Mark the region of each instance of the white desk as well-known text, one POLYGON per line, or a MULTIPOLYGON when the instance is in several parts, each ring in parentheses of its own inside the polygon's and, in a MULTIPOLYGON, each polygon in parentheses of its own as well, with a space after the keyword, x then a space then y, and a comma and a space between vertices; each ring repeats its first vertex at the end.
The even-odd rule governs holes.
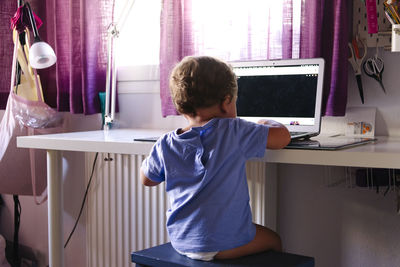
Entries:
MULTIPOLYGON (((147 154, 154 143, 149 142, 134 142, 133 139, 137 137, 147 137, 158 136, 166 131, 139 129, 118 129, 107 131, 94 131, 57 134, 17 137, 17 147, 26 148, 47 149, 48 212, 49 260, 50 267, 63 267, 63 240, 62 231, 63 227, 62 216, 63 207, 62 198, 62 151, 93 152, 99 152, 125 154, 147 154)), ((378 141, 373 144, 369 144, 343 150, 333 151, 284 149, 285 150, 268 150, 262 161, 270 163, 282 163, 339 166, 364 167, 389 168, 400 169, 400 138, 378 137, 378 141)))

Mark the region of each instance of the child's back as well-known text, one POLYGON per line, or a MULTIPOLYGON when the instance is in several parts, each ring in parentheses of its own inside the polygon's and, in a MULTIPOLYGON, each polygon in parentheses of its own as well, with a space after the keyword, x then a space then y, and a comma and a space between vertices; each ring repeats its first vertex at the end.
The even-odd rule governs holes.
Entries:
POLYGON ((171 78, 171 90, 177 108, 189 121, 189 126, 169 133, 159 139, 142 165, 142 180, 145 185, 153 186, 165 181, 171 206, 167 213, 167 228, 171 242, 175 249, 191 258, 209 259, 209 257, 198 256, 199 252, 206 252, 217 258, 232 258, 268 249, 280 250, 280 239, 275 233, 264 227, 253 224, 251 214, 245 168, 245 161, 251 158, 264 156, 265 148, 280 148, 286 145, 290 139, 287 129, 283 125, 267 122, 263 124, 256 124, 236 118, 236 103, 237 86, 234 74, 226 64, 212 58, 202 57, 183 60, 175 69, 171 78))
POLYGON ((190 251, 217 251, 229 249, 243 245, 254 239, 255 227, 252 222, 245 168, 245 161, 252 157, 259 157, 264 156, 268 131, 268 127, 232 118, 214 118, 202 127, 195 127, 181 134, 175 131, 166 135, 158 141, 149 157, 144 163, 145 175, 153 181, 158 182, 165 181, 171 207, 167 215, 167 225, 170 238, 174 247, 183 252, 190 251))

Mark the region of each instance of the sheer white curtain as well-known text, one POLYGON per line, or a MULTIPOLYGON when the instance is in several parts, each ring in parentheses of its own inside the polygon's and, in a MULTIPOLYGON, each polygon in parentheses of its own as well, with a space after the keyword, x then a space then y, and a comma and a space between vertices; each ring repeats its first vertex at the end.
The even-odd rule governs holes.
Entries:
POLYGON ((184 51, 185 55, 209 55, 218 57, 225 60, 260 59, 277 59, 284 58, 283 47, 289 45, 284 38, 288 35, 283 31, 289 28, 292 41, 290 45, 293 52, 291 58, 299 58, 300 22, 301 0, 294 0, 292 6, 287 6, 284 0, 264 1, 266 0, 249 0, 245 1, 231 0, 195 0, 184 2, 184 26, 191 26, 190 31, 184 27, 184 40, 185 44, 184 51), (291 15, 285 17, 285 13, 291 15))

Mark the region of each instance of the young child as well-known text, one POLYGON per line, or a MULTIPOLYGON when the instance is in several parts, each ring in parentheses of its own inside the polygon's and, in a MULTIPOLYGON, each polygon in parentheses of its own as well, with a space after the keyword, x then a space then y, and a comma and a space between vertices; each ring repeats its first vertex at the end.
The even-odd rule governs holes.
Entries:
POLYGON ((265 148, 278 149, 285 147, 290 141, 289 131, 282 125, 272 121, 264 121, 257 124, 236 118, 237 83, 235 74, 227 64, 212 57, 185 57, 173 70, 170 79, 170 88, 176 109, 189 121, 187 126, 165 134, 154 145, 149 155, 142 164, 141 171, 142 183, 147 186, 154 186, 164 181, 171 205, 167 213, 167 230, 173 247, 180 253, 194 259, 205 260, 235 258, 267 250, 281 251, 280 237, 270 229, 252 223, 252 216, 249 204, 249 196, 245 170, 245 162, 251 158, 264 156, 265 148))

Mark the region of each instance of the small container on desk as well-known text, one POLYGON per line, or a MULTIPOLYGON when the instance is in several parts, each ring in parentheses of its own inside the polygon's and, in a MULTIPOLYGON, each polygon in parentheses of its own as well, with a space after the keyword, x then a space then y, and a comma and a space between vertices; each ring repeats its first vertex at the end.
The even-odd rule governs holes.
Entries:
POLYGON ((393 24, 392 27, 392 34, 391 51, 394 52, 400 52, 400 24, 393 24))

